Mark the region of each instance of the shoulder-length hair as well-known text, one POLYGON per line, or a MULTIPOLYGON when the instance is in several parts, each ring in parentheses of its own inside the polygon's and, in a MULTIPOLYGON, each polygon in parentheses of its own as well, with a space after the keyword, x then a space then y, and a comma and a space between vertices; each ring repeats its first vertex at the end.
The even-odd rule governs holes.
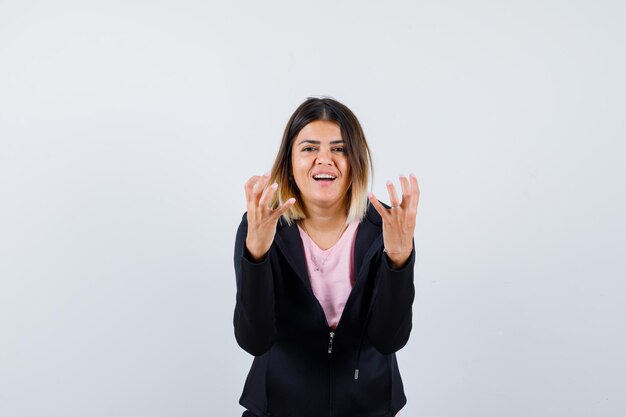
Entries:
POLYGON ((280 147, 271 171, 269 184, 278 183, 278 189, 272 205, 276 208, 290 197, 296 197, 296 203, 282 215, 289 225, 296 220, 306 218, 307 214, 301 198, 300 192, 292 176, 292 149, 293 141, 301 130, 308 124, 316 120, 332 121, 339 125, 343 141, 345 142, 347 157, 350 165, 351 179, 349 188, 346 194, 347 223, 362 220, 366 213, 368 205, 367 193, 370 180, 373 176, 373 165, 369 149, 361 126, 357 118, 349 108, 333 98, 309 98, 298 107, 289 120, 285 129, 280 147))

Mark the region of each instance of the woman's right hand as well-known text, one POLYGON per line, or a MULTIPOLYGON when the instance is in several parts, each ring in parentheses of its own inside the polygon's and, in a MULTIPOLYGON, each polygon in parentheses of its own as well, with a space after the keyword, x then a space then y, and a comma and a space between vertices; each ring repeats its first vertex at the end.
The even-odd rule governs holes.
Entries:
POLYGON ((295 198, 291 198, 275 209, 272 209, 269 205, 273 199, 278 187, 278 183, 274 183, 268 186, 269 174, 259 176, 252 176, 245 184, 245 189, 247 204, 247 215, 248 227, 246 241, 246 247, 255 262, 263 259, 269 250, 273 241, 275 235, 277 223, 281 215, 295 203, 295 198))

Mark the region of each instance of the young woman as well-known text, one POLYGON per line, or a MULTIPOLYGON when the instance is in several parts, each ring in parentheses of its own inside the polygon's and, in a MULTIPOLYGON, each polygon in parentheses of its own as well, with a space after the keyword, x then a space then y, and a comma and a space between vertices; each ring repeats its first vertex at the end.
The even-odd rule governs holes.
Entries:
POLYGON ((311 98, 302 103, 289 120, 271 174, 251 177, 245 184, 247 210, 237 231, 234 258, 237 289, 234 324, 237 343, 255 357, 239 403, 247 409, 242 416, 257 417, 393 417, 405 405, 406 400, 395 354, 408 340, 412 324, 413 276, 415 257, 413 238, 419 195, 417 178, 400 176, 401 197, 392 182, 386 183, 391 206, 385 206, 367 191, 372 171, 369 150, 359 121, 346 106, 330 98, 311 98))

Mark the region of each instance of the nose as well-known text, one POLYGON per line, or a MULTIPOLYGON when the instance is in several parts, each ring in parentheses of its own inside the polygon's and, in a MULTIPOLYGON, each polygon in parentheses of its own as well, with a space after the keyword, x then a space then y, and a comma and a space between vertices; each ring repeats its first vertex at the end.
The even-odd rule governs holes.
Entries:
POLYGON ((333 161, 332 160, 332 154, 330 149, 326 148, 321 148, 318 153, 317 156, 316 160, 316 164, 321 165, 332 165, 333 161))

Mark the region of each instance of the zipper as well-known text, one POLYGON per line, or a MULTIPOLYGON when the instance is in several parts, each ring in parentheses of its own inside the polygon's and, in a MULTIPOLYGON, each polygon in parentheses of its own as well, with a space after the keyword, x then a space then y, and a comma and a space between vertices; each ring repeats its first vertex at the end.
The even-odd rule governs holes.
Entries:
POLYGON ((329 413, 329 417, 332 417, 333 413, 333 368, 332 359, 333 341, 335 336, 335 332, 331 330, 329 333, 329 340, 328 347, 327 351, 329 355, 328 357, 329 369, 329 407, 328 411, 329 413))

